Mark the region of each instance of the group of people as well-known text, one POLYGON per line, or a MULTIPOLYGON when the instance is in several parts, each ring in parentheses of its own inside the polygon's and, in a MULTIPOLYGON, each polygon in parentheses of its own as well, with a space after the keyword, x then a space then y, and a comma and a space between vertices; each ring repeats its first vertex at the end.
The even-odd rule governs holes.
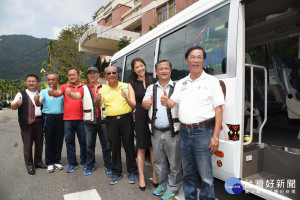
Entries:
POLYGON ((103 159, 106 173, 111 175, 110 184, 115 184, 122 178, 121 141, 124 146, 129 183, 139 182, 139 188, 142 192, 147 188, 144 175, 145 155, 146 149, 149 149, 153 170, 152 174, 153 195, 160 196, 162 200, 173 199, 183 184, 185 199, 197 199, 198 173, 201 178, 202 186, 199 196, 200 199, 215 199, 211 155, 218 149, 220 132, 222 120, 222 105, 224 105, 224 97, 218 79, 203 72, 203 66, 206 56, 205 51, 197 45, 186 50, 185 61, 190 70, 190 74, 176 83, 171 80, 172 63, 167 60, 160 60, 155 65, 156 79, 147 75, 146 64, 141 58, 135 58, 131 63, 132 71, 130 83, 119 82, 117 68, 113 66, 106 67, 104 72, 107 83, 104 87, 98 82, 99 74, 97 67, 91 67, 87 70, 89 83, 84 86, 79 80, 79 72, 75 69, 70 69, 68 73, 69 83, 61 85, 58 89, 58 78, 56 74, 48 74, 47 79, 49 87, 37 93, 38 77, 32 74, 28 75, 26 79, 26 90, 19 92, 12 103, 12 108, 18 111, 18 115, 24 147, 24 159, 28 174, 35 174, 35 168, 48 168, 48 172, 64 169, 60 163, 63 139, 65 137, 69 167, 66 172, 70 173, 78 168, 75 149, 75 131, 80 145, 80 162, 84 169, 84 175, 90 175, 95 169, 95 155, 96 137, 98 133, 102 149, 103 159), (46 165, 42 162, 43 140, 42 131, 45 135, 45 157, 46 165), (134 138, 134 131, 136 135, 137 159, 135 159, 134 138), (35 144, 35 151, 33 159, 32 152, 33 141, 35 144), (105 118, 101 108, 102 104, 105 108, 105 118), (132 113, 135 109, 135 121, 132 113))

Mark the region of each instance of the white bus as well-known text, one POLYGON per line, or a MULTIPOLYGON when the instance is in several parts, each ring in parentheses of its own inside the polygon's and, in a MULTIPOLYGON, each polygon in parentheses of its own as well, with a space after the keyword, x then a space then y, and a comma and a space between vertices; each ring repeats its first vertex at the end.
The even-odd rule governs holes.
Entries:
MULTIPOLYGON (((293 37, 298 45, 300 28, 300 0, 200 0, 146 34, 114 55, 110 64, 117 67, 120 81, 129 82, 131 70, 130 62, 138 56, 146 62, 148 73, 155 76, 154 64, 159 60, 166 59, 170 61, 173 66, 171 79, 176 81, 188 75, 189 71, 184 59, 184 55, 187 49, 195 45, 201 46, 208 52, 205 64, 206 71, 224 82, 226 86, 226 102, 223 117, 225 136, 223 135, 221 140, 218 154, 213 156, 214 177, 225 181, 231 177, 239 178, 245 191, 267 199, 300 199, 300 186, 296 187, 300 182, 300 141, 297 137, 299 131, 300 107, 299 89, 300 79, 300 59, 277 55, 270 55, 266 52, 261 55, 254 55, 267 59, 266 66, 253 65, 250 54, 246 53, 246 49, 293 37), (270 59, 273 64, 268 64, 270 59), (296 120, 296 124, 290 123, 296 120)), ((292 45, 286 44, 287 48, 292 45)))

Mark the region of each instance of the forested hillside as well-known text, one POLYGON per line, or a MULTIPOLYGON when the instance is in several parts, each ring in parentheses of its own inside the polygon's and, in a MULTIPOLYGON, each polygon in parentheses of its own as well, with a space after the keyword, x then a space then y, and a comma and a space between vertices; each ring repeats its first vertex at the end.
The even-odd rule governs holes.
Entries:
POLYGON ((9 80, 16 79, 24 79, 28 73, 33 73, 41 77, 40 71, 42 67, 42 64, 47 58, 48 53, 47 48, 45 45, 48 41, 47 37, 41 39, 26 35, 2 35, 0 38, 0 79, 5 79, 9 80))

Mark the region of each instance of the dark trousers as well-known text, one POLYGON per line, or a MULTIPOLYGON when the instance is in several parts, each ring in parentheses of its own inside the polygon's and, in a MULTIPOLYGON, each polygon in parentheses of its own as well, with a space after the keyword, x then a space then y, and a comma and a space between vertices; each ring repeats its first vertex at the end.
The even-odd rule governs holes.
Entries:
POLYGON ((134 135, 133 120, 132 116, 129 116, 124 118, 118 119, 106 119, 106 124, 109 142, 110 145, 112 150, 112 173, 119 176, 122 174, 121 148, 121 138, 122 140, 126 155, 126 161, 127 171, 129 174, 134 173, 132 174, 137 174, 137 166, 135 157, 134 146, 134 135))
POLYGON ((63 144, 64 133, 64 129, 63 114, 43 114, 44 131, 45 135, 46 144, 45 149, 45 159, 46 165, 60 164, 62 148, 63 144))
POLYGON ((27 125, 27 128, 22 128, 21 130, 21 134, 24 146, 24 157, 25 163, 27 170, 30 169, 34 169, 36 165, 37 166, 42 164, 43 140, 42 124, 42 120, 40 116, 34 120, 36 121, 29 125, 27 125), (33 141, 35 145, 34 152, 34 160, 33 158, 32 151, 33 141))
POLYGON ((109 143, 105 124, 98 121, 96 124, 92 124, 84 123, 85 132, 86 136, 87 156, 87 168, 89 169, 94 168, 95 160, 95 156, 96 138, 97 134, 98 134, 100 142, 102 148, 102 152, 104 164, 105 167, 111 169, 112 165, 111 160, 111 149, 109 143))

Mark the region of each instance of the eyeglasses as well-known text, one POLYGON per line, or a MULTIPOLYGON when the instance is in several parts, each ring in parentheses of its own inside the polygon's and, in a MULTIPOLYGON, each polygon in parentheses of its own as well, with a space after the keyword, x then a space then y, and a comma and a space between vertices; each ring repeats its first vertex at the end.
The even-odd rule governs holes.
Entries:
POLYGON ((204 57, 198 56, 199 57, 191 56, 188 58, 191 60, 202 60, 203 58, 204 57))
POLYGON ((113 74, 114 75, 118 73, 116 72, 107 72, 106 75, 110 75, 113 74))

